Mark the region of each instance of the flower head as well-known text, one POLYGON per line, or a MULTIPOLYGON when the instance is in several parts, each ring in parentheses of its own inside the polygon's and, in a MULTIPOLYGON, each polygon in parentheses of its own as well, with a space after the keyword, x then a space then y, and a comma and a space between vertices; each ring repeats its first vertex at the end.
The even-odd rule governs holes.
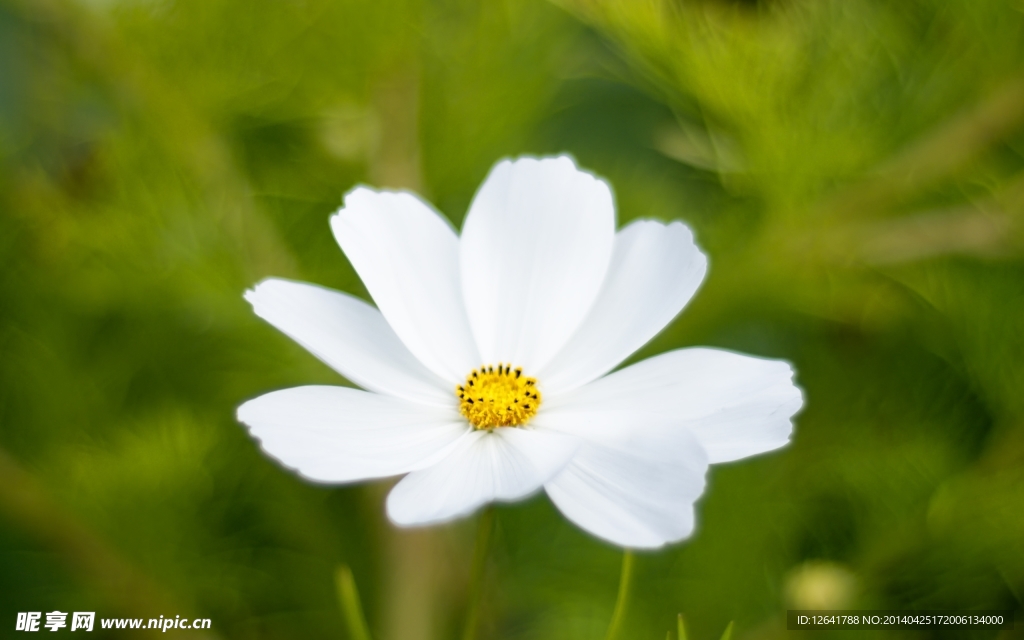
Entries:
POLYGON ((497 163, 473 200, 460 237, 429 205, 410 193, 354 188, 330 222, 334 235, 372 296, 376 308, 352 296, 307 284, 269 278, 245 294, 257 313, 361 388, 307 386, 268 393, 242 405, 237 413, 268 454, 314 482, 345 483, 405 474, 387 497, 390 520, 404 526, 439 523, 463 516, 492 501, 516 501, 543 489, 566 517, 595 536, 626 547, 653 548, 688 537, 694 526, 693 504, 703 491, 706 467, 785 446, 802 399, 788 363, 704 348, 674 350, 608 374, 666 326, 694 294, 706 272, 706 261, 684 224, 637 221, 616 232, 613 198, 607 183, 577 168, 569 157, 507 160, 497 163))

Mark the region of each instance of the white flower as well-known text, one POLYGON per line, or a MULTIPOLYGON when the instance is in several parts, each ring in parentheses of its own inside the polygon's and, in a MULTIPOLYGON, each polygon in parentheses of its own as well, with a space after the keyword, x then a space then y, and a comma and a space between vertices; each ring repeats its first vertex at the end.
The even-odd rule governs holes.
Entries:
POLYGON ((500 161, 473 200, 460 238, 443 217, 413 194, 354 188, 330 223, 335 236, 378 308, 345 294, 298 282, 270 278, 245 294, 257 313, 362 389, 309 385, 270 393, 243 404, 237 413, 268 454, 314 482, 343 483, 405 474, 386 499, 389 518, 400 526, 436 524, 466 515, 488 502, 521 500, 542 488, 567 518, 597 537, 630 548, 653 548, 687 537, 694 528, 693 502, 702 494, 707 464, 739 459, 786 445, 802 399, 787 363, 705 348, 681 349, 608 373, 666 326, 694 294, 706 272, 706 261, 684 224, 637 221, 616 232, 612 194, 606 183, 578 169, 569 157, 500 161))

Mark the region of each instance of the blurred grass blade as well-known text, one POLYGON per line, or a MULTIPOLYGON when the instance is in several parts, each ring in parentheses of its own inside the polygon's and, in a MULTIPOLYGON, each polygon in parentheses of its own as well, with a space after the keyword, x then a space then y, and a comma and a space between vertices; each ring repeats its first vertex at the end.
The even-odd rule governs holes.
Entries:
POLYGON ((731 621, 726 628, 721 637, 721 640, 731 640, 733 634, 734 622, 735 621, 731 621))
POLYGON ((363 612, 352 571, 348 565, 341 565, 338 569, 336 575, 336 585, 342 612, 351 640, 371 640, 371 638, 365 616, 363 612))
POLYGON ((687 637, 683 615, 680 613, 677 617, 677 632, 678 640, 686 640, 687 637))
POLYGON ((623 559, 617 598, 612 618, 606 636, 606 640, 614 640, 619 637, 627 610, 630 591, 632 583, 635 558, 631 550, 627 549, 623 553, 623 559))

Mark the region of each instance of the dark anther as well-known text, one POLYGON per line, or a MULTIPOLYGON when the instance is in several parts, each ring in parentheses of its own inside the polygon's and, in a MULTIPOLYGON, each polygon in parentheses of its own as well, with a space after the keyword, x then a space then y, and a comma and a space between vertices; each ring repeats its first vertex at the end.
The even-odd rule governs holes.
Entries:
POLYGON ((474 400, 472 398, 468 398, 467 400, 470 404, 474 404, 474 400))
POLYGON ((529 404, 525 404, 527 405, 524 405, 525 410, 526 409, 530 409, 530 405, 529 404))
POLYGON ((522 372, 520 368, 519 370, 518 367, 515 371, 515 376, 517 380, 520 376, 522 372))

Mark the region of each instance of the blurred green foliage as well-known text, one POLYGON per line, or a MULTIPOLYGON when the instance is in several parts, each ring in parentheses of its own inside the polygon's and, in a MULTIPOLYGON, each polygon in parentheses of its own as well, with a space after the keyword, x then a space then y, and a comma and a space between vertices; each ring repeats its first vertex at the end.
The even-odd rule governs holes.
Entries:
MULTIPOLYGON (((403 539, 382 517, 382 487, 311 487, 264 457, 232 417, 239 402, 270 389, 341 379, 250 312, 240 293, 268 274, 306 280, 367 295, 329 234, 327 218, 354 183, 417 188, 457 224, 490 164, 505 155, 569 152, 616 189, 620 223, 638 217, 686 220, 711 258, 709 278, 687 311, 636 358, 687 345, 712 345, 794 361, 808 400, 791 445, 778 453, 713 469, 692 540, 637 559, 636 586, 623 638, 662 638, 683 611, 690 639, 717 638, 732 619, 737 639, 782 637, 787 607, 1023 609, 1024 581, 1024 5, 1018 0, 565 0, 561 2, 441 0, 6 0, 0 4, 0 598, 0 625, 12 625, 16 611, 97 611, 100 616, 192 615, 212 618, 215 638, 347 638, 334 584, 339 565, 351 565, 376 639, 392 640, 397 617, 415 618, 417 602, 430 605, 422 637, 453 638, 464 603, 473 526, 464 522, 403 539)), ((615 599, 620 553, 576 530, 542 497, 500 509, 481 634, 487 638, 601 638, 615 599)), ((951 630, 926 637, 997 637, 951 630)))

